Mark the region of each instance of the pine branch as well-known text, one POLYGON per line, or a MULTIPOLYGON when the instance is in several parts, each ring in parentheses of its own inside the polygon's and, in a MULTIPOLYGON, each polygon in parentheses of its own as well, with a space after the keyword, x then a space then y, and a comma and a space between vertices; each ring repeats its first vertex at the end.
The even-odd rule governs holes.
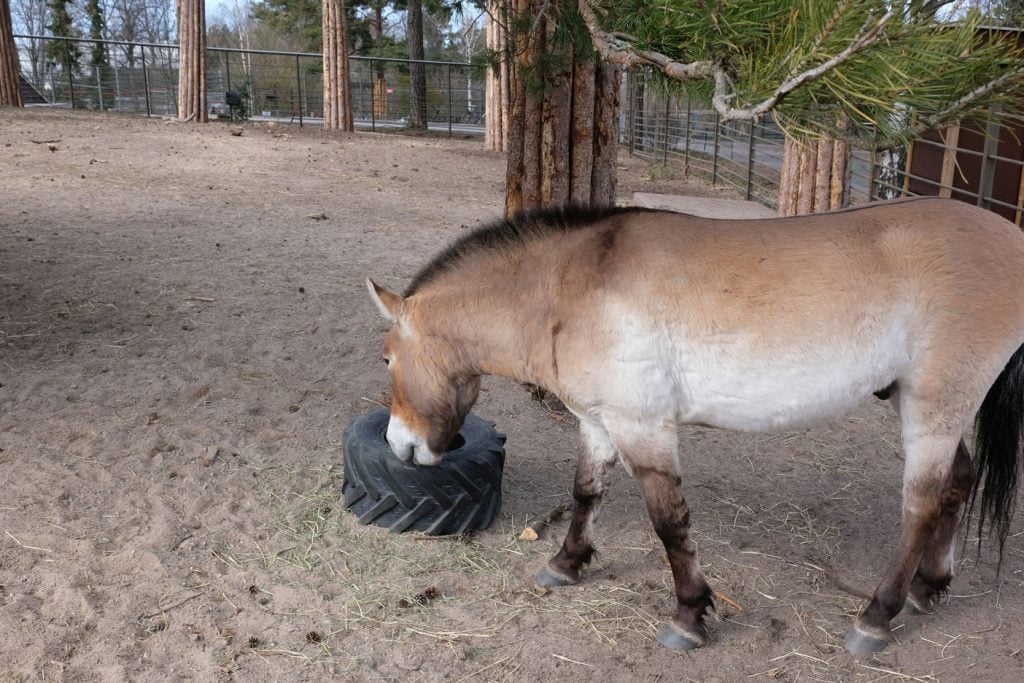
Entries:
POLYGON ((532 46, 543 34, 543 28, 550 5, 550 0, 545 0, 537 12, 527 36, 527 52, 532 46))
POLYGON ((722 65, 712 61, 680 62, 658 52, 638 48, 626 41, 602 29, 589 0, 579 0, 579 11, 593 39, 594 45, 600 55, 608 62, 630 67, 645 65, 655 66, 668 76, 677 80, 713 80, 715 85, 712 104, 724 121, 757 119, 772 110, 790 93, 820 78, 863 51, 881 41, 885 35, 884 30, 894 15, 891 10, 877 20, 867 20, 856 38, 843 50, 816 67, 792 75, 776 88, 772 95, 752 107, 736 108, 730 103, 735 97, 730 78, 722 65))
POLYGON ((1024 76, 1024 65, 1007 72, 967 93, 939 112, 923 117, 908 129, 908 137, 917 137, 928 131, 933 130, 953 120, 971 104, 991 93, 1012 80, 1019 77, 1024 76))
POLYGON ((704 80, 714 78, 717 71, 723 71, 722 67, 712 61, 700 61, 687 64, 672 59, 658 52, 636 48, 632 43, 602 29, 589 0, 579 0, 579 12, 591 34, 593 43, 596 50, 604 60, 610 63, 628 67, 645 66, 655 66, 672 78, 683 81, 688 80, 704 80))
POLYGON ((743 120, 756 119, 775 108, 785 97, 794 91, 822 77, 859 53, 881 41, 884 36, 884 29, 894 15, 891 10, 876 21, 868 20, 862 28, 860 34, 844 49, 818 66, 790 76, 775 90, 773 94, 755 106, 744 109, 737 109, 728 105, 728 97, 724 90, 725 84, 716 79, 713 102, 724 120, 743 120))
POLYGON ((846 0, 844 3, 838 6, 824 28, 819 32, 809 50, 806 57, 798 62, 792 71, 798 71, 804 67, 808 60, 818 53, 824 45, 826 41, 834 32, 842 19, 854 4, 855 0, 846 0))

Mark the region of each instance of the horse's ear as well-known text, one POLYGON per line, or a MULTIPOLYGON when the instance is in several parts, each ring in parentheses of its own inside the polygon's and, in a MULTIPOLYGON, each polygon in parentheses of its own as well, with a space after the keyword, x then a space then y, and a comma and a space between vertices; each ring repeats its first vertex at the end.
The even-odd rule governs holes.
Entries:
POLYGON ((393 323, 397 322, 405 300, 400 296, 378 285, 368 277, 366 281, 368 290, 372 299, 384 317, 393 323))

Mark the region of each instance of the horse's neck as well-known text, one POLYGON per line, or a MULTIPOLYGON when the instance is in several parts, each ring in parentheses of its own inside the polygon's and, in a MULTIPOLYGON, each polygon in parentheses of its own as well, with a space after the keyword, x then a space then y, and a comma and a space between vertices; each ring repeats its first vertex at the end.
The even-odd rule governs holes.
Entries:
POLYGON ((477 372, 505 377, 519 381, 548 386, 553 378, 549 324, 545 312, 547 305, 541 283, 508 282, 508 287, 494 286, 475 290, 471 296, 461 295, 436 301, 439 316, 435 319, 445 325, 445 334, 453 345, 461 351, 466 362, 477 372))

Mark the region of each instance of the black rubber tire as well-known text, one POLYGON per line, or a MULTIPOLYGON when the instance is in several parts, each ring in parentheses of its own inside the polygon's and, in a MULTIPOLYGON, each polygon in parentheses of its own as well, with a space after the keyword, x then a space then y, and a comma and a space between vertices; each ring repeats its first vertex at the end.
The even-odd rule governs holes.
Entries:
POLYGON ((379 409, 353 419, 343 433, 344 469, 342 489, 344 507, 357 515, 360 523, 386 527, 393 532, 418 531, 430 535, 460 534, 489 527, 500 510, 505 435, 495 431, 494 425, 470 413, 459 433, 463 443, 447 452, 438 466, 421 466, 403 463, 391 450, 385 437, 390 414, 387 409, 379 409))

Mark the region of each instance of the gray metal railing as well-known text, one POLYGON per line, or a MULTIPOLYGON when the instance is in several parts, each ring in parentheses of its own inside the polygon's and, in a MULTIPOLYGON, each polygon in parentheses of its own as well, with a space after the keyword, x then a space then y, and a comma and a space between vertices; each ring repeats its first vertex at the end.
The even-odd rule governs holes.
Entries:
MULTIPOLYGON (((619 136, 628 153, 680 169, 684 176, 693 175, 717 185, 731 187, 744 197, 776 208, 785 141, 784 133, 772 121, 723 123, 710 105, 682 95, 668 95, 653 86, 648 73, 641 69, 627 72, 622 87, 619 136)), ((1020 130, 1010 129, 994 111, 988 118, 982 149, 946 144, 943 140, 919 139, 912 146, 882 151, 853 150, 850 168, 850 202, 857 203, 914 195, 950 196, 991 209, 1020 224, 1024 218, 1024 161, 999 153, 1004 148, 1023 155, 1020 130), (921 155, 930 148, 937 148, 932 157, 942 156, 942 177, 935 161, 924 163, 921 155)))
MULTIPOLYGON (((24 77, 50 106, 128 112, 151 116, 175 116, 177 111, 178 45, 26 35, 15 35, 24 77), (95 45, 106 46, 108 66, 88 65, 95 45)), ((291 123, 321 123, 323 107, 322 56, 316 53, 283 52, 212 47, 207 49, 207 82, 208 104, 214 117, 237 117, 291 123)), ((429 129, 480 136, 484 133, 485 80, 486 66, 469 63, 424 60, 427 77, 426 107, 429 129)), ((412 101, 412 87, 409 74, 410 60, 350 56, 350 76, 356 125, 374 130, 403 127, 408 123, 412 101)))
MULTIPOLYGON (((760 122, 740 121, 722 122, 718 114, 708 103, 690 98, 686 94, 668 95, 651 84, 648 74, 643 69, 627 72, 622 87, 619 136, 628 153, 665 165, 674 165, 686 176, 691 175, 716 185, 731 187, 748 200, 755 200, 774 208, 778 206, 778 191, 784 152, 785 134, 770 118, 760 122)), ((873 200, 870 154, 856 149, 851 170, 851 194, 853 202, 873 200)))

